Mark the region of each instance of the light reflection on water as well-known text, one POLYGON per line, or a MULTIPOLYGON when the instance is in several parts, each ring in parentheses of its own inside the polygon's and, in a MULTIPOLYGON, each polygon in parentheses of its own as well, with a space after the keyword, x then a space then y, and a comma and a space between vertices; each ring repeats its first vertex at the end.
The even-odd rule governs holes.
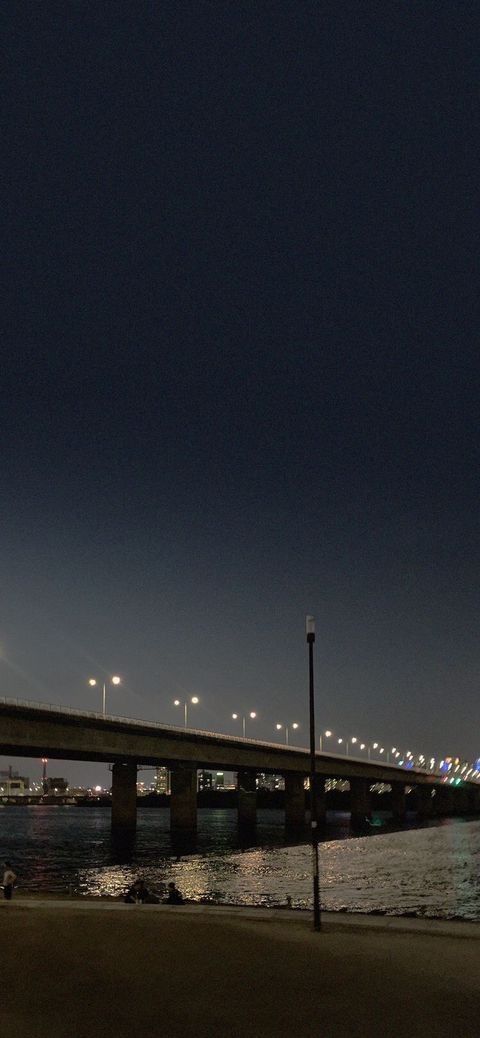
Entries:
MULTIPOLYGON (((140 810, 137 836, 133 848, 112 844, 110 833, 110 812, 106 808, 12 807, 0 812, 0 852, 13 861, 20 880, 19 891, 64 892, 71 886, 74 891, 89 896, 119 896, 134 879, 141 874, 152 891, 161 897, 169 880, 174 879, 186 898, 221 903, 271 906, 285 904, 289 896, 294 907, 311 907, 311 859, 309 845, 283 846, 283 815, 276 811, 258 811, 258 836, 262 846, 239 849, 235 811, 199 811, 198 853, 172 855, 168 810, 156 809, 140 810)), ((436 826, 352 839, 335 839, 321 845, 320 855, 322 902, 326 909, 480 919, 480 821, 453 819, 436 826)))

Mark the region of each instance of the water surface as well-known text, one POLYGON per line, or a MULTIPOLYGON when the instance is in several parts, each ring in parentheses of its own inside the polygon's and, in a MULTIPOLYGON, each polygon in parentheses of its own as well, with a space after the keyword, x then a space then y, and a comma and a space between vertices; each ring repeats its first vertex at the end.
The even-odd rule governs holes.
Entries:
MULTIPOLYGON (((311 852, 306 843, 285 847, 282 812, 271 810, 258 811, 258 836, 261 846, 239 847, 235 810, 198 810, 197 853, 187 853, 188 847, 171 848, 168 809, 139 809, 136 841, 131 848, 111 843, 109 810, 102 807, 8 807, 0 811, 0 854, 12 861, 19 876, 19 892, 63 893, 68 890, 88 896, 118 896, 135 877, 142 875, 153 892, 161 896, 168 881, 174 879, 187 898, 235 904, 271 906, 286 904, 287 896, 295 908, 311 907, 311 852)), ((480 820, 450 819, 431 826, 348 839, 348 819, 339 815, 335 820, 338 837, 320 845, 322 904, 326 909, 480 920, 480 820)))

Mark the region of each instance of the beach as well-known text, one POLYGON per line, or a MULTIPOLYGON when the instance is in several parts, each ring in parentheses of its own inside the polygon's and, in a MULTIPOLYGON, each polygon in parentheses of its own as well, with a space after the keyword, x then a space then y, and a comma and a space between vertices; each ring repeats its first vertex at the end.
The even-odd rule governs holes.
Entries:
POLYGON ((16 1038, 138 1038, 164 1034, 178 1038, 267 1038, 292 1036, 333 1038, 436 1034, 437 1038, 457 1032, 467 1037, 478 1033, 480 965, 480 927, 471 923, 325 914, 321 934, 311 931, 311 913, 190 906, 130 906, 114 901, 24 898, 1 904, 2 962, 1 1033, 16 1038))

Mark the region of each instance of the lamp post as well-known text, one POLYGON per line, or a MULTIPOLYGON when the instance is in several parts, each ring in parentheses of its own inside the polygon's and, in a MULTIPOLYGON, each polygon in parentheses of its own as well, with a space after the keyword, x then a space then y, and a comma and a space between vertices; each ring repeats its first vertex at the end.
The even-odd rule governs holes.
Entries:
MULTIPOLYGON (((188 716, 188 700, 185 700, 183 706, 184 704, 184 727, 187 728, 188 716)), ((198 697, 194 696, 190 698, 190 704, 197 705, 199 701, 198 697)), ((180 700, 176 699, 173 704, 177 707, 182 705, 180 700)))
POLYGON ((313 647, 315 640, 315 620, 313 616, 306 616, 306 638, 308 647, 309 669, 309 710, 310 732, 310 797, 313 889, 313 931, 320 931, 321 927, 320 899, 319 894, 319 869, 318 846, 318 824, 316 794, 316 768, 315 745, 315 720, 313 647))
MULTIPOLYGON (((100 684, 102 684, 102 712, 105 717, 106 711, 106 682, 104 681, 100 684)), ((114 676, 110 679, 112 685, 119 685, 121 680, 119 676, 114 676)), ((88 682, 92 687, 97 685, 97 679, 91 677, 88 682)))
MULTIPOLYGON (((246 736, 246 717, 244 714, 242 717, 242 724, 243 738, 247 737, 246 736)), ((247 716, 251 719, 255 719, 257 715, 255 711, 251 711, 247 716)), ((232 713, 232 720, 238 720, 240 716, 236 713, 232 713)))
POLYGON ((332 736, 333 735, 332 731, 328 730, 327 729, 324 733, 320 733, 319 740, 319 748, 321 753, 323 750, 323 737, 328 738, 332 736))
MULTIPOLYGON (((289 745, 289 726, 285 724, 285 741, 286 745, 289 745)), ((295 730, 299 728, 299 723, 292 723, 291 726, 292 730, 295 730)), ((279 731, 284 727, 281 723, 277 723, 276 726, 277 731, 279 731)))

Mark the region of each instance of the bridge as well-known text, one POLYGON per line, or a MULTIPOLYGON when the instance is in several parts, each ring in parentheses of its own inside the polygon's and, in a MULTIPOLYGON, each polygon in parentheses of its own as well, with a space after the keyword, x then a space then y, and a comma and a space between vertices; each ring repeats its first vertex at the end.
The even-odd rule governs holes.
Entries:
MULTIPOLYGON (((112 831, 118 833, 135 831, 137 803, 137 769, 139 765, 166 766, 171 772, 170 823, 172 832, 190 834, 195 833, 197 821, 197 769, 227 770, 237 774, 238 816, 240 826, 254 827, 256 819, 256 777, 259 772, 283 775, 285 782, 285 819, 288 827, 300 828, 305 822, 305 779, 310 773, 310 756, 307 749, 152 722, 88 712, 30 701, 1 698, 0 703, 0 755, 104 762, 112 765, 112 831)), ((394 763, 379 762, 318 751, 316 755, 316 786, 314 791, 319 822, 325 819, 326 807, 325 782, 327 778, 349 781, 351 818, 354 825, 362 824, 369 815, 371 787, 378 783, 390 784, 392 809, 395 817, 401 821, 406 811, 406 786, 414 787, 417 811, 420 818, 457 813, 480 812, 480 782, 464 781, 458 786, 448 785, 440 774, 412 768, 407 771, 394 763)))

